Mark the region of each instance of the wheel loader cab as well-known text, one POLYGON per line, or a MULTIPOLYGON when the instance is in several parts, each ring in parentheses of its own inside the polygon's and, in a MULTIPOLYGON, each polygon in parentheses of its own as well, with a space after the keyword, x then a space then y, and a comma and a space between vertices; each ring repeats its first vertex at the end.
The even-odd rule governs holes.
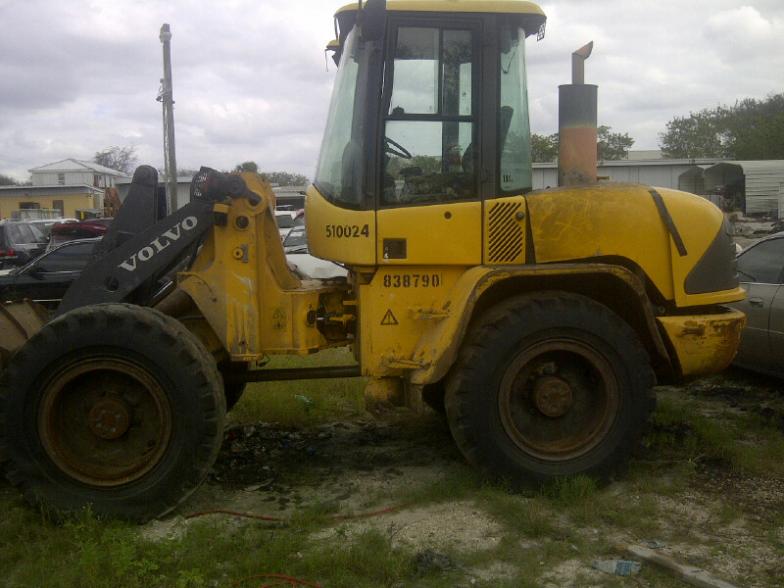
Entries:
POLYGON ((518 0, 487 2, 405 1, 369 2, 360 13, 355 3, 339 10, 336 17, 339 28, 339 67, 315 179, 307 197, 308 239, 314 255, 356 266, 431 264, 468 266, 482 263, 486 257, 483 245, 483 201, 526 193, 532 189, 525 61, 525 38, 541 29, 546 19, 538 5, 518 0))

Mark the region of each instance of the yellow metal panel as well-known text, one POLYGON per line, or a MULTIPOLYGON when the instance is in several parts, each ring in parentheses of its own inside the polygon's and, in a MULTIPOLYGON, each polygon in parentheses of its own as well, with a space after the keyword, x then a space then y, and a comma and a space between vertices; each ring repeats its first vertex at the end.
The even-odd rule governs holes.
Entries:
MULTIPOLYGON (((492 268, 485 266, 471 268, 463 273, 449 293, 449 299, 443 304, 441 316, 433 315, 434 321, 424 330, 415 350, 411 355, 422 365, 410 373, 410 381, 415 384, 426 384, 437 380, 444 376, 454 360, 473 314, 475 304, 487 290, 507 280, 524 278, 534 283, 541 283, 542 279, 553 276, 582 276, 587 282, 601 275, 615 278, 644 299, 644 283, 629 270, 613 265, 582 263, 576 264, 509 266, 492 268)), ((652 314, 645 321, 652 332, 654 343, 662 356, 669 355, 661 342, 657 338, 656 327, 652 314)))
POLYGON ((741 311, 730 310, 721 314, 657 317, 676 354, 683 376, 695 376, 719 372, 728 366, 736 354, 742 330, 746 321, 745 316, 741 311))
POLYGON ((310 186, 307 191, 305 211, 307 238, 311 254, 321 258, 353 265, 376 265, 375 246, 376 227, 375 210, 361 211, 342 208, 334 205, 324 198, 314 186, 310 186))
MULTIPOLYGON (((498 13, 507 14, 531 14, 544 16, 542 9, 535 3, 523 0, 387 0, 387 7, 388 11, 411 11, 444 12, 498 13)), ((336 14, 346 12, 357 11, 358 1, 346 5, 337 10, 336 14)))
POLYGON ((743 299, 744 294, 740 287, 725 291, 695 295, 686 294, 684 287, 686 277, 700 260, 722 228, 723 215, 713 204, 699 196, 674 190, 657 189, 686 247, 687 255, 680 254, 647 186, 620 184, 598 184, 593 186, 564 188, 531 193, 527 198, 537 263, 545 263, 595 258, 621 257, 632 261, 642 269, 664 298, 675 301, 678 306, 694 306, 727 303, 743 299))
MULTIPOLYGON (((455 359, 478 300, 488 289, 507 280, 524 278, 534 284, 549 276, 583 275, 586 281, 601 275, 615 278, 641 297, 640 304, 646 304, 643 282, 629 270, 612 265, 582 263, 578 264, 533 265, 498 267, 411 267, 381 268, 370 283, 359 287, 361 361, 364 375, 386 377, 405 374, 412 384, 428 384, 443 377, 455 359), (435 288, 431 277, 424 288, 422 276, 435 274, 440 277, 435 288)), ((654 345, 662 357, 669 355, 659 336, 653 314, 648 312, 644 321, 650 331, 654 345)))
POLYGON ((650 194, 644 186, 618 184, 556 189, 531 193, 526 197, 532 230, 537 264, 618 256, 626 258, 640 266, 665 298, 670 299, 674 297, 669 236, 650 194))
MULTIPOLYGON (((421 337, 451 313, 450 301, 460 293, 454 291, 455 285, 467 268, 443 266, 380 267, 370 283, 359 287, 361 364, 366 375, 383 376, 399 375, 407 370, 423 367, 423 355, 414 356, 414 352, 421 337)), ((476 283, 472 280, 471 287, 476 283)))
POLYGON ((233 360, 238 361, 255 360, 272 353, 309 353, 330 345, 316 327, 316 314, 322 295, 341 289, 314 281, 301 281, 288 269, 274 218, 270 207, 273 197, 271 189, 252 174, 243 174, 246 184, 262 199, 257 206, 244 199, 233 199, 230 205, 215 204, 216 211, 227 215, 226 224, 213 228, 190 271, 179 274, 179 285, 193 300, 233 360))
POLYGON ((476 265, 481 263, 482 243, 481 202, 456 202, 455 203, 426 206, 415 206, 381 210, 377 212, 378 224, 377 253, 379 265, 476 265), (384 239, 404 239, 406 244, 406 257, 402 259, 385 259, 384 239))

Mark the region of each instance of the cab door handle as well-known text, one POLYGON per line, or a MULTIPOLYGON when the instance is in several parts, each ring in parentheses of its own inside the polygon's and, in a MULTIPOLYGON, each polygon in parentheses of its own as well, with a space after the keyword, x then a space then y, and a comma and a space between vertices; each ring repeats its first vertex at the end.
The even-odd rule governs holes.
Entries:
POLYGON ((760 307, 764 307, 764 301, 762 298, 756 297, 752 297, 754 298, 749 298, 748 301, 751 306, 760 307))

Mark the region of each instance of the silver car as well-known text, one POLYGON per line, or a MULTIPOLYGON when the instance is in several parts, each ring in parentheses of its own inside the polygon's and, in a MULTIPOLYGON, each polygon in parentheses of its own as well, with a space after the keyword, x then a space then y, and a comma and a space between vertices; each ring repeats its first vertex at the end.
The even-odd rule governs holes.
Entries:
POLYGON ((747 292, 747 299, 731 306, 747 314, 747 324, 743 332, 740 348, 733 364, 758 372, 784 377, 784 231, 760 240, 737 256, 738 271, 741 284, 747 292))

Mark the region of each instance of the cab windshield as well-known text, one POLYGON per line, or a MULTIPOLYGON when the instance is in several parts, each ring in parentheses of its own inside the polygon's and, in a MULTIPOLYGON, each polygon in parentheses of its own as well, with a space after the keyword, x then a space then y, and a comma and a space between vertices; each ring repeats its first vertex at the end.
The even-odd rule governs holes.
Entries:
POLYGON ((314 182, 317 188, 327 199, 348 207, 356 207, 360 205, 361 192, 355 184, 357 177, 355 169, 361 155, 358 143, 354 138, 353 126, 359 68, 356 37, 358 29, 354 28, 349 34, 345 42, 335 82, 314 182))

